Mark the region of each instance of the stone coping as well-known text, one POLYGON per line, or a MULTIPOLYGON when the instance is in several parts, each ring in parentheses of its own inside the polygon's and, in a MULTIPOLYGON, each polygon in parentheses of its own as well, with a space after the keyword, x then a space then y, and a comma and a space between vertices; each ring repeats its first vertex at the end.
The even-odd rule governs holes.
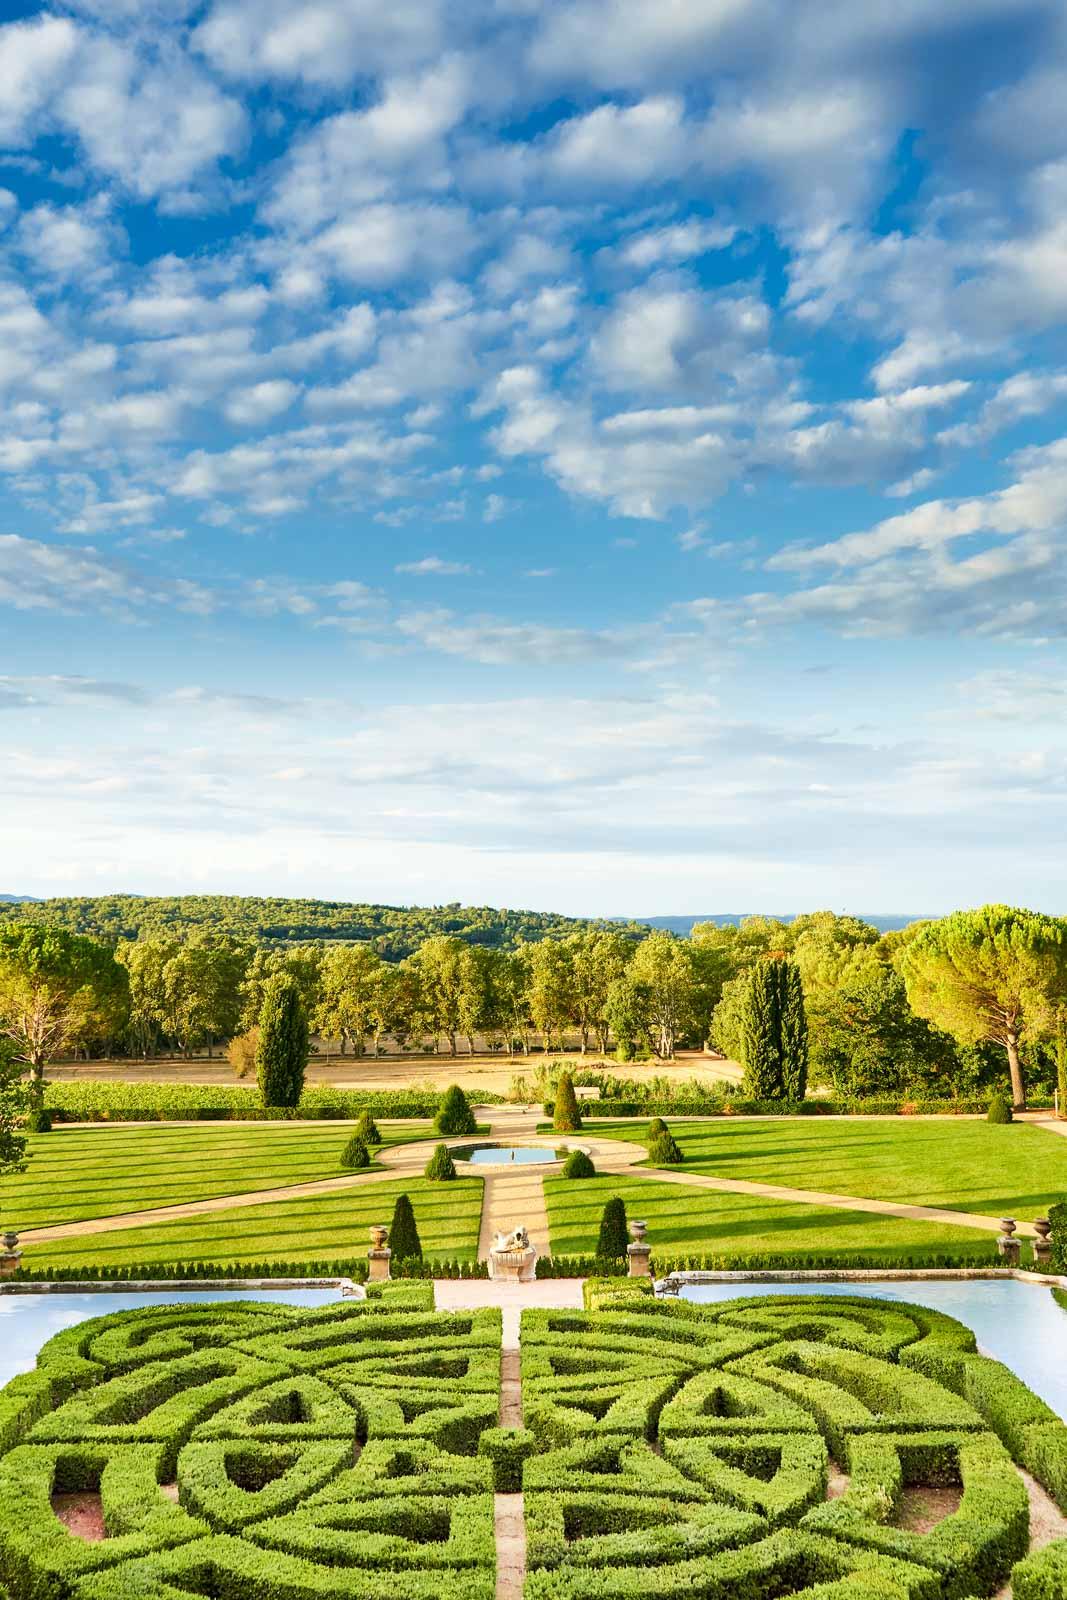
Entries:
POLYGON ((346 1277, 288 1278, 276 1278, 164 1280, 80 1280, 37 1282, 9 1282, 0 1284, 0 1295, 111 1293, 147 1293, 204 1291, 293 1290, 340 1289, 342 1296, 361 1300, 366 1298, 365 1287, 346 1277))
POLYGON ((869 1282, 996 1281, 1011 1280, 1039 1286, 1067 1288, 1067 1276, 1041 1273, 1022 1268, 848 1269, 825 1268, 788 1270, 712 1270, 690 1269, 673 1272, 655 1283, 655 1294, 669 1294, 683 1284, 763 1282, 869 1282))

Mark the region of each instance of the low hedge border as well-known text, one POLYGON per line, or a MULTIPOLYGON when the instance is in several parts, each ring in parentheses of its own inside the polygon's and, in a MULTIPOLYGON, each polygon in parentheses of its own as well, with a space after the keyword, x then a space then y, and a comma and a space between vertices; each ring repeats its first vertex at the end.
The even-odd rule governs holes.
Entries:
MULTIPOLYGON (((605 1098, 581 1101, 583 1123, 602 1120, 660 1116, 717 1118, 735 1116, 797 1117, 856 1116, 986 1115, 990 1098, 961 1100, 895 1098, 891 1099, 807 1099, 800 1101, 750 1099, 729 1095, 710 1095, 706 1097, 669 1098, 651 1097, 644 1099, 605 1098)), ((1048 1099, 1029 1100, 1030 1109, 1051 1109, 1053 1102, 1048 1099)), ((554 1100, 548 1099, 542 1104, 546 1116, 551 1117, 554 1111, 554 1100)))
MULTIPOLYGON (((390 1091, 344 1090, 323 1086, 306 1087, 296 1108, 262 1106, 258 1088, 235 1085, 209 1086, 168 1083, 85 1082, 61 1081, 47 1085, 44 1105, 55 1123, 71 1122, 279 1120, 353 1119, 366 1111, 375 1117, 432 1119, 439 1109, 440 1093, 422 1090, 390 1091)), ((501 1104, 504 1096, 487 1091, 478 1095, 479 1104, 501 1104)))

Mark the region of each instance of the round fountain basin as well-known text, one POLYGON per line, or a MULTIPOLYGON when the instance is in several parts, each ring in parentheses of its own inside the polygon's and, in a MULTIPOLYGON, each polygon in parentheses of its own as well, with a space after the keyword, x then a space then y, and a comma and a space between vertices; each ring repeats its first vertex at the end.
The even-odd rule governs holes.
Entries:
POLYGON ((451 1148, 451 1153, 454 1161, 463 1163, 475 1168, 538 1165, 544 1166, 562 1162, 574 1147, 557 1148, 547 1145, 511 1145, 500 1143, 480 1143, 451 1148))

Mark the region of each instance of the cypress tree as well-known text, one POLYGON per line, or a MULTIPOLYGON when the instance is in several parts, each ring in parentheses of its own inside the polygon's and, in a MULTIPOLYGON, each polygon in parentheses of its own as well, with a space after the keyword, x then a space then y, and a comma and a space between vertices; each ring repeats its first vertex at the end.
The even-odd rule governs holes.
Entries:
POLYGON ((747 1097, 759 1100, 779 1099, 783 1093, 776 973, 778 961, 765 959, 756 963, 750 972, 741 1015, 741 1055, 744 1072, 743 1090, 747 1097))
POLYGON ((424 1176, 430 1181, 449 1181, 457 1178, 457 1173, 455 1165, 447 1146, 443 1143, 437 1145, 431 1157, 424 1170, 424 1176))
POLYGON ((309 1031, 307 1018, 298 987, 291 977, 277 974, 266 986, 259 1022, 259 1039, 256 1051, 257 1080, 264 1107, 296 1107, 300 1100, 309 1053, 309 1031))
POLYGON ((778 969, 780 1036, 783 1098, 798 1102, 805 1098, 808 1068, 808 1028, 800 969, 794 961, 780 961, 775 963, 778 969))
POLYGON ((578 1132, 583 1125, 571 1074, 565 1071, 561 1074, 557 1085, 554 1104, 553 1127, 556 1132, 578 1132))
POLYGON ((621 1197, 616 1196, 609 1199, 603 1210, 600 1226, 596 1254, 600 1258, 613 1260, 625 1257, 629 1241, 625 1203, 621 1197))
POLYGON ((463 1091, 458 1085, 452 1085, 445 1091, 435 1118, 435 1128, 438 1133, 448 1136, 475 1134, 477 1127, 475 1116, 463 1091))
POLYGON ((740 1028, 745 1095, 755 1099, 800 1101, 806 1093, 808 1058, 808 1030, 800 971, 795 963, 777 956, 760 960, 751 970, 741 1009, 740 1028))
POLYGON ((396 1200, 389 1235, 389 1242, 394 1258, 398 1260, 422 1257, 422 1248, 411 1202, 407 1193, 401 1193, 396 1200))

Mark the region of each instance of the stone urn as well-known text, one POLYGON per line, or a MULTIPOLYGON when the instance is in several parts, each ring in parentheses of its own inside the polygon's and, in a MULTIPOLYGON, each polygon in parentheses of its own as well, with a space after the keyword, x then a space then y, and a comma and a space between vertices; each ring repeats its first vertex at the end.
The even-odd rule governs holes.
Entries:
POLYGON ((392 1252, 387 1243, 389 1229, 384 1225, 372 1225, 370 1228, 371 1246, 368 1252, 368 1277, 370 1281, 385 1281, 391 1277, 390 1265, 392 1252))
POLYGON ((18 1269, 21 1260, 22 1254, 18 1247, 18 1236, 16 1232, 9 1231, 0 1236, 0 1277, 13 1276, 18 1269))
POLYGON ((632 1219, 629 1224, 629 1228, 633 1241, 639 1244, 644 1242, 647 1232, 647 1220, 632 1219))
POLYGON ((386 1245, 388 1238, 388 1227, 384 1225, 372 1225, 370 1229, 370 1235, 373 1248, 378 1249, 383 1249, 386 1245))
POLYGON ((1001 1257, 1010 1265, 1015 1266, 1019 1264, 1021 1253, 1021 1241, 1014 1236, 1017 1228, 1017 1223, 1015 1219, 1001 1218, 999 1222, 1002 1231, 997 1240, 997 1250, 1001 1257))
POLYGON ((647 1220, 631 1219, 629 1227, 633 1242, 627 1246, 627 1264, 628 1276, 642 1278, 651 1276, 651 1246, 647 1241, 647 1220))
POLYGON ((1039 1218, 1034 1221, 1035 1238, 1032 1245, 1035 1263, 1038 1267, 1045 1268, 1050 1264, 1052 1247, 1050 1237, 1052 1230, 1051 1221, 1047 1218, 1039 1218))
POLYGON ((520 1226, 509 1234, 498 1232, 489 1252, 488 1265, 490 1278, 498 1281, 534 1282, 537 1253, 524 1226, 520 1226))

